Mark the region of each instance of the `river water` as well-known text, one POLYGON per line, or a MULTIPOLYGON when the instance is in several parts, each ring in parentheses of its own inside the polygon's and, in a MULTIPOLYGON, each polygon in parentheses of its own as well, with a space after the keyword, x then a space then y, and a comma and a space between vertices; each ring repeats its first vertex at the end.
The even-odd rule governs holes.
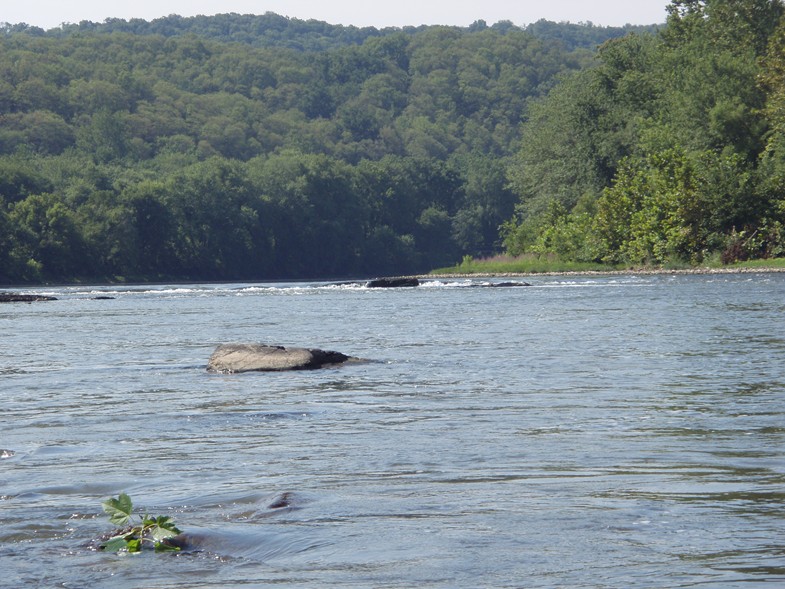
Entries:
POLYGON ((22 291, 55 295, 57 302, 0 305, 0 588, 14 588, 437 587, 712 588, 781 586, 785 581, 785 274, 764 274, 567 277, 533 277, 526 288, 485 288, 481 280, 434 281, 412 289, 377 289, 305 283, 43 288, 22 291), (101 509, 101 501, 126 491, 141 511, 172 516, 196 549, 176 554, 110 554, 91 549, 91 540, 113 529, 101 509), (293 373, 208 374, 204 367, 216 344, 252 342, 331 349, 370 360, 337 368, 293 373))

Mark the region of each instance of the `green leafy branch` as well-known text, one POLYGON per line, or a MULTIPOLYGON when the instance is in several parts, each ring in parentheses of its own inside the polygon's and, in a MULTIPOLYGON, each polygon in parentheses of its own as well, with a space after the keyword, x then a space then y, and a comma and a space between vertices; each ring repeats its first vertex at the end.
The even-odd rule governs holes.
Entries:
POLYGON ((120 528, 117 532, 101 545, 102 550, 110 552, 121 552, 138 553, 146 546, 152 548, 157 552, 166 552, 179 551, 180 547, 167 541, 181 533, 169 516, 154 517, 149 515, 137 516, 138 523, 133 523, 133 504, 131 499, 127 494, 123 493, 116 498, 111 498, 101 503, 104 511, 109 515, 110 522, 120 528))

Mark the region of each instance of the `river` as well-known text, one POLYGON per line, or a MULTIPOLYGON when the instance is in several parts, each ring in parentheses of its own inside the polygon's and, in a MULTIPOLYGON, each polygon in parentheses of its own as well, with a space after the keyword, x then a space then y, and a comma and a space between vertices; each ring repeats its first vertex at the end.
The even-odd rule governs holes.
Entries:
POLYGON ((530 277, 531 287, 491 288, 481 279, 430 281, 416 288, 378 289, 317 283, 49 287, 18 291, 56 296, 58 301, 0 306, 0 588, 134 588, 388 587, 745 588, 782 586, 785 581, 785 273, 706 275, 530 277), (93 549, 92 539, 112 530, 100 502, 125 491, 142 512, 170 515, 193 540, 195 549, 173 554, 111 554, 93 549), (254 342, 335 350, 370 361, 315 371, 226 375, 206 373, 205 365, 216 344, 254 342))

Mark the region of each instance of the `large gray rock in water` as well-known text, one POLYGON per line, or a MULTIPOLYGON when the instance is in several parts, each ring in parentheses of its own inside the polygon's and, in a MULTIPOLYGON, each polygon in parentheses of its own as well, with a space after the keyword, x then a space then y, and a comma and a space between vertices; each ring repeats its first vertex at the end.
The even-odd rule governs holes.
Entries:
POLYGON ((290 348, 260 344, 222 344, 217 347, 208 361, 207 370, 212 372, 233 373, 253 371, 282 371, 315 369, 331 365, 340 364, 352 359, 342 353, 317 349, 295 348, 290 348))

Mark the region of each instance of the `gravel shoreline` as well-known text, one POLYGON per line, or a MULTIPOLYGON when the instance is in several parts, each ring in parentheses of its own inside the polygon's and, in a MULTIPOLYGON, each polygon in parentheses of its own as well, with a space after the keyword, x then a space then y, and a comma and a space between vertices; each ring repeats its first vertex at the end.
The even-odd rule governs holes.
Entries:
POLYGON ((592 276, 647 275, 693 275, 750 274, 780 273, 785 272, 785 268, 716 268, 701 267, 685 269, 658 269, 587 271, 550 272, 538 272, 520 273, 516 272, 482 273, 459 273, 415 275, 417 279, 463 278, 497 278, 520 277, 553 276, 592 276))

